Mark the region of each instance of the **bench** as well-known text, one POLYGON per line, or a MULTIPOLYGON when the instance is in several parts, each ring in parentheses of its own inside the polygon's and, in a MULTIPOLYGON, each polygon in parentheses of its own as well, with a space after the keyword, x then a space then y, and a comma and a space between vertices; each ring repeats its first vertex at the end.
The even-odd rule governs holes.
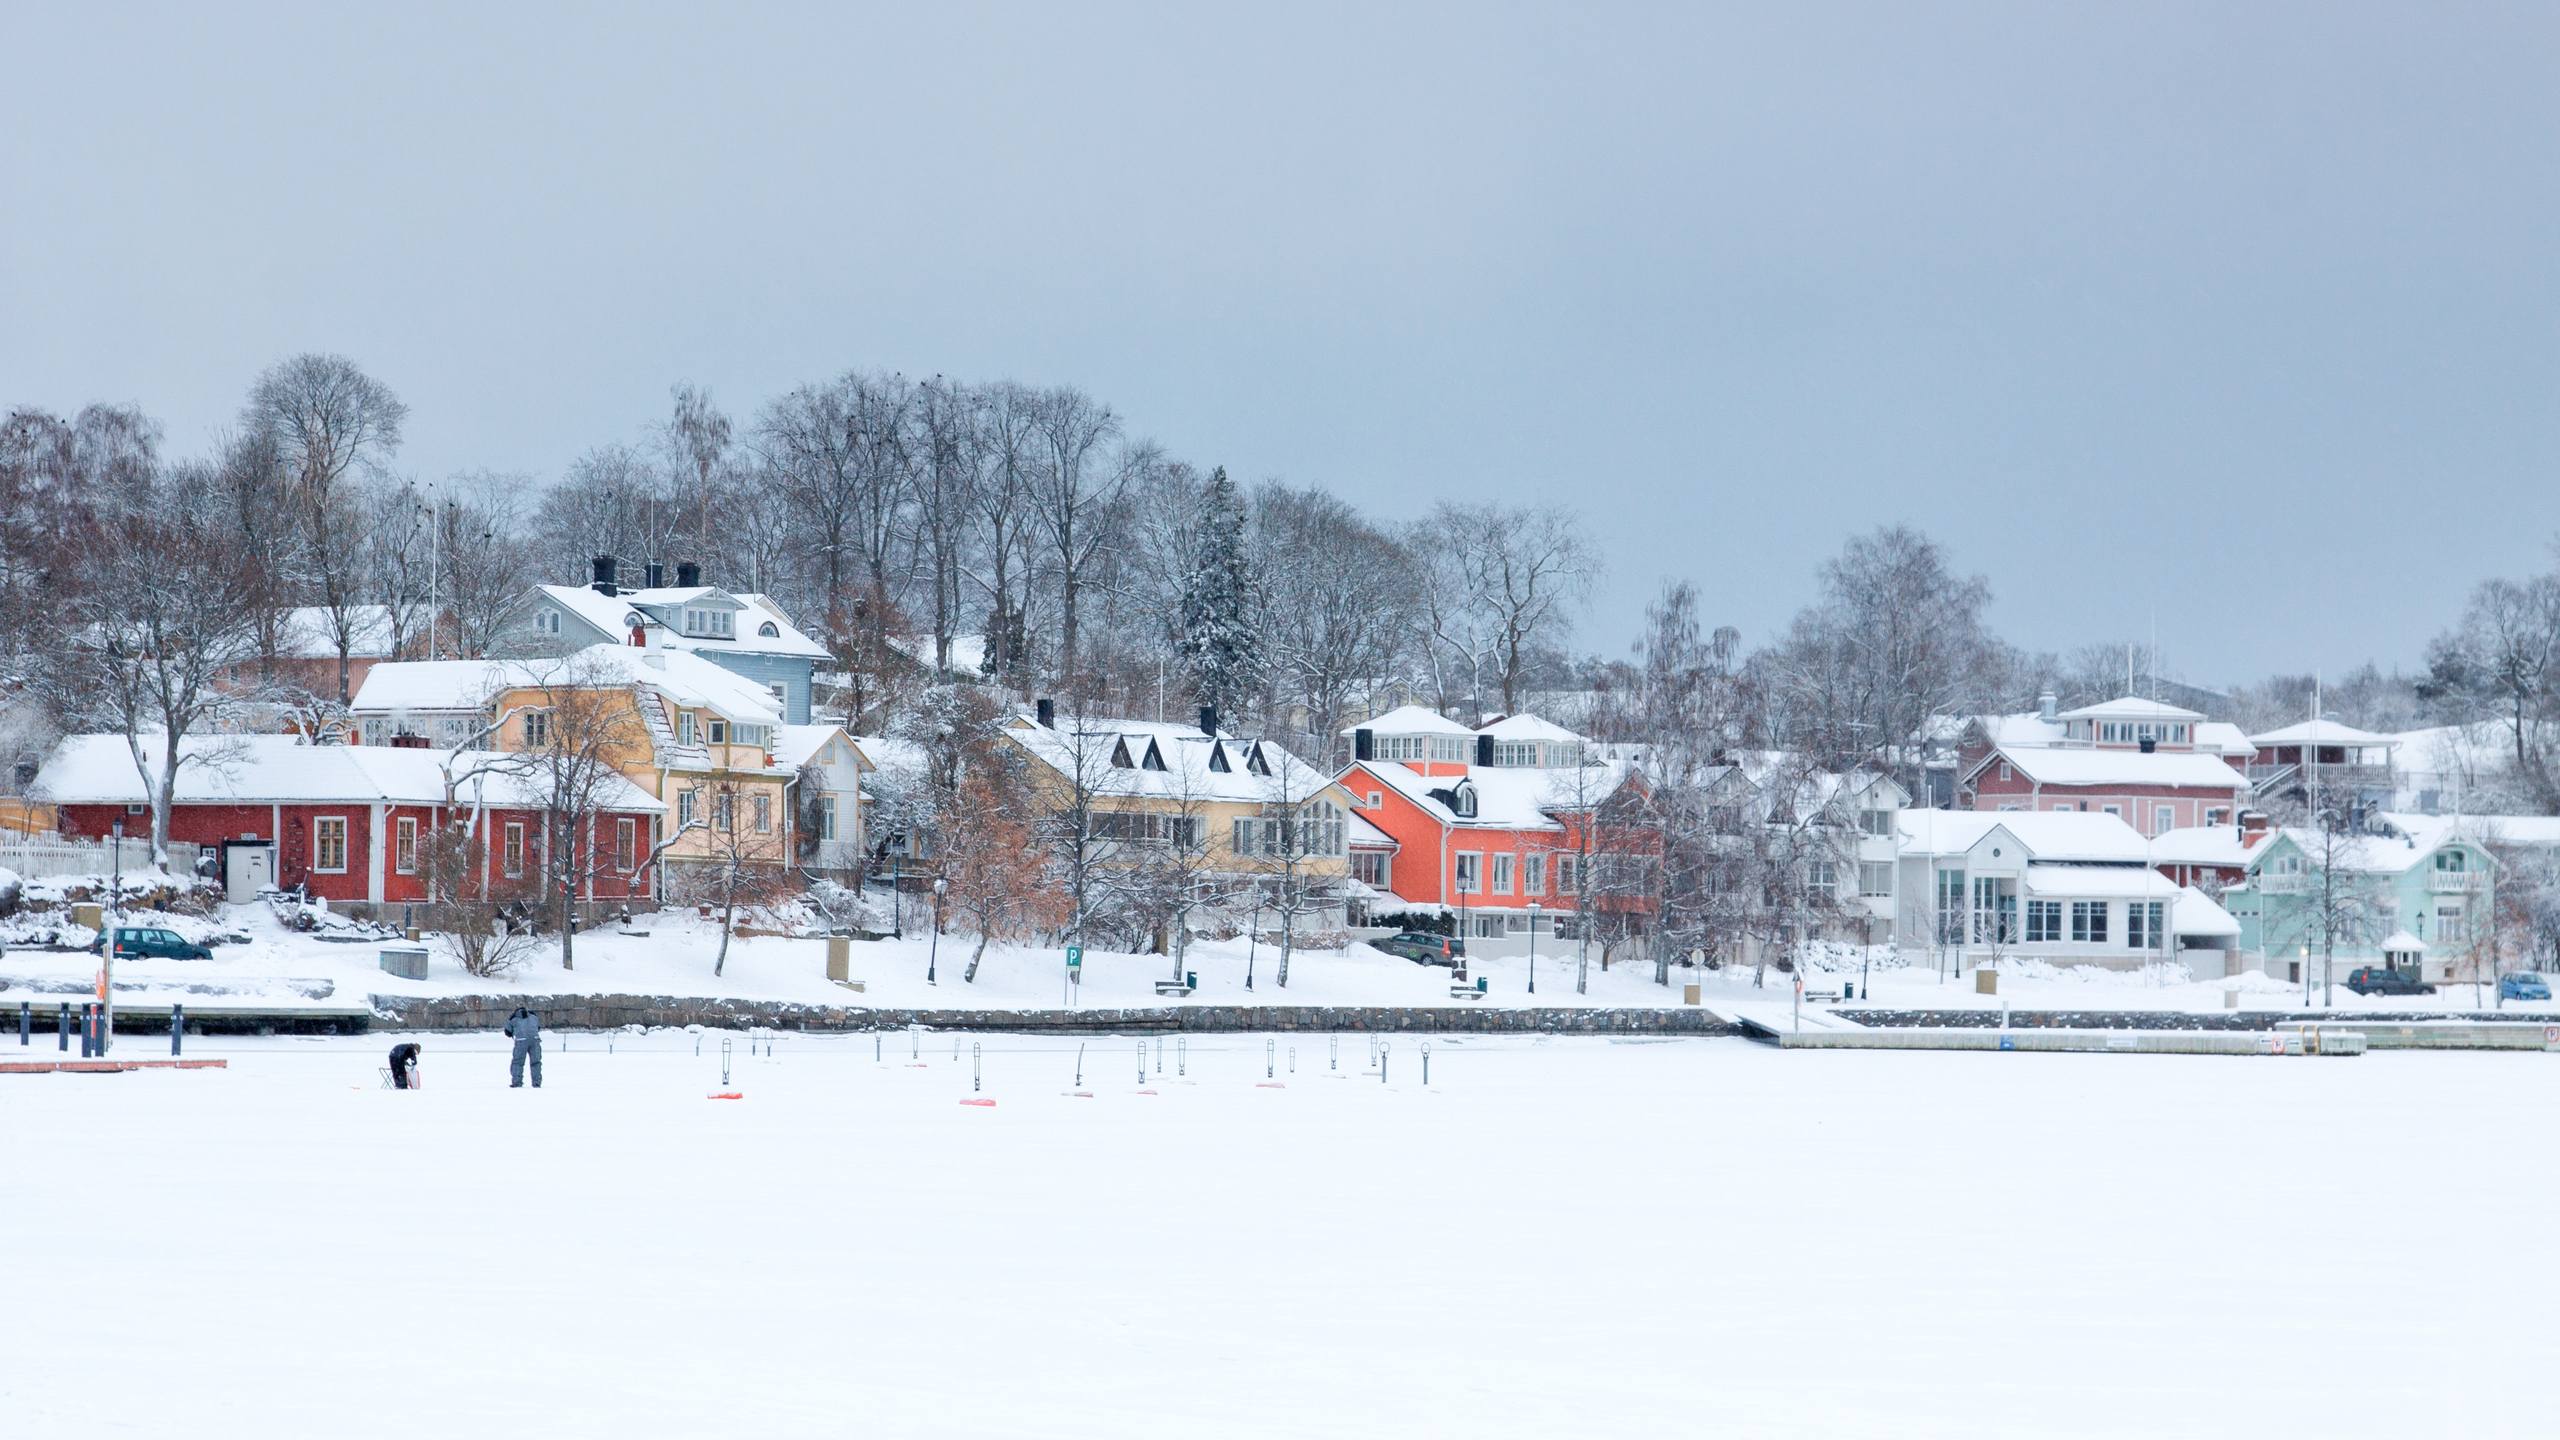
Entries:
POLYGON ((1187 983, 1171 980, 1156 980, 1154 984, 1154 991, 1159 996, 1186 997, 1193 993, 1193 987, 1187 983))
POLYGON ((1836 988, 1818 990, 1809 988, 1803 992, 1803 997, 1807 1002, 1828 1003, 1837 1002, 1843 999, 1843 990, 1836 988))
POLYGON ((1453 984, 1448 991, 1452 999, 1461 999, 1473 1001, 1485 998, 1487 992, 1478 988, 1472 982, 1461 984, 1453 984))

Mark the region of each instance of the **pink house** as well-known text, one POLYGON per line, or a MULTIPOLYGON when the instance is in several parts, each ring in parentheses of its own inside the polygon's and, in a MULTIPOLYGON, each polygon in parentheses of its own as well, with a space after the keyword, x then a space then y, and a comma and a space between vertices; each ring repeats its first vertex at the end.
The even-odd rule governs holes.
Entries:
POLYGON ((2217 742, 2222 730, 2197 712, 2155 701, 2128 697, 2044 717, 2033 740, 2004 734, 1959 772, 1958 797, 1961 808, 1998 811, 2113 813, 2147 837, 2182 828, 2221 826, 2235 821, 2251 790, 2243 769, 2247 756, 2217 742))

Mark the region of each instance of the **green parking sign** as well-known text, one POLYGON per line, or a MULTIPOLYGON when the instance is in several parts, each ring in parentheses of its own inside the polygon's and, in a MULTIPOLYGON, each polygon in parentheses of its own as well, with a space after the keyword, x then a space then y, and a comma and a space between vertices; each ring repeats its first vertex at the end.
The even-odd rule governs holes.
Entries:
POLYGON ((1083 955, 1081 945, 1071 945, 1066 948, 1066 964, 1071 969, 1076 969, 1081 967, 1083 955))

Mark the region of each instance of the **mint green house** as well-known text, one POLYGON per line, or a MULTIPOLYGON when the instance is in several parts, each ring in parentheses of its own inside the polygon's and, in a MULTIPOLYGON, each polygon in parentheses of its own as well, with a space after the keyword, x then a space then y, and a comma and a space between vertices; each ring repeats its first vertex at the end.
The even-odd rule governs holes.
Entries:
POLYGON ((2344 980, 2355 967, 2389 965, 2438 984, 2498 973, 2493 905, 2496 862, 2484 844, 2466 834, 2458 817, 2398 817, 2388 833, 2347 838, 2336 852, 2331 885, 2322 883, 2323 837, 2316 831, 2295 828, 2281 831, 2253 854, 2244 881, 2223 891, 2222 904, 2241 925, 2240 950, 2257 957, 2265 972, 2287 982, 2344 980), (2335 971, 2323 977, 2323 890, 2341 895, 2339 935, 2326 941, 2335 971))

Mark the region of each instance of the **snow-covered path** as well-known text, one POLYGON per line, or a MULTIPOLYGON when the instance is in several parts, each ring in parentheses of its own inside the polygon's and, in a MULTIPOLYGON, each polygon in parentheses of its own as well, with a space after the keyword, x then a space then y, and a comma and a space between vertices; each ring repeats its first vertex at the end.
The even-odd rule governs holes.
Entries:
POLYGON ((386 1039, 196 1041, 230 1071, 0 1079, 0 1199, 14 1264, 1 1310, 0 1411, 27 1435, 1063 1436, 2544 1433, 2541 1249, 2531 1224, 2560 1169, 2540 1138, 2560 1069, 2542 1055, 2371 1055, 2354 1061, 1787 1053, 1734 1041, 1436 1040, 1426 1089, 1415 1044, 1397 1040, 1382 1084, 1351 1036, 1336 1079, 1321 1036, 1279 1040, 1280 1088, 1265 1088, 1260 1037, 1200 1038, 1139 1082, 1133 1042, 1094 1042, 1073 1095, 1074 1041, 982 1036, 988 1108, 970 1107, 969 1055, 926 1037, 921 1064, 866 1037, 785 1039, 775 1059, 734 1056, 740 1101, 715 1101, 718 1044, 668 1035, 552 1043, 548 1089, 509 1092, 497 1038, 427 1037, 428 1090, 406 1096, 375 1088, 386 1039))

